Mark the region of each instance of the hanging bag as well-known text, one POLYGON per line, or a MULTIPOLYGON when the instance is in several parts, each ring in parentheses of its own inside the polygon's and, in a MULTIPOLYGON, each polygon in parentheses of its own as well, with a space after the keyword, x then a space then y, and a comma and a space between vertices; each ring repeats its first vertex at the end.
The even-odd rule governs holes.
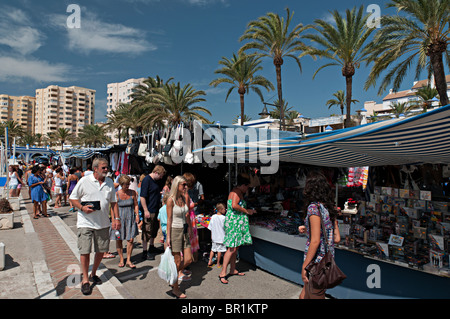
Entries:
POLYGON ((147 153, 148 149, 148 141, 147 143, 146 138, 144 135, 144 140, 143 142, 139 144, 138 154, 136 155, 140 156, 145 157, 147 153))
POLYGON ((324 238, 325 248, 326 252, 324 257, 317 263, 315 261, 315 257, 305 268, 311 287, 315 289, 330 289, 337 286, 342 283, 346 276, 339 268, 336 264, 333 256, 329 248, 328 238, 324 224, 322 214, 322 210, 319 205, 321 223, 322 231, 324 238))
POLYGON ((164 280, 171 285, 175 284, 175 283, 178 279, 178 273, 176 265, 170 247, 167 247, 163 255, 162 255, 160 263, 158 267, 158 274, 160 278, 164 280))

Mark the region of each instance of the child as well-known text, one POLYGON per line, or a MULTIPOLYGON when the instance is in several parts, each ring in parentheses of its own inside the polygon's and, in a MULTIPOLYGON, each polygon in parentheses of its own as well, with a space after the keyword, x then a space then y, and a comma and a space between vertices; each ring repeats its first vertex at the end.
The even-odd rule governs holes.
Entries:
POLYGON ((161 229, 164 239, 164 251, 167 247, 166 237, 167 225, 167 215, 166 206, 167 200, 169 197, 169 193, 165 193, 163 197, 163 206, 159 209, 159 213, 157 218, 160 222, 161 229))
POLYGON ((224 225, 226 210, 224 203, 218 203, 216 206, 216 212, 218 213, 212 216, 209 224, 208 229, 211 230, 212 246, 210 254, 209 262, 208 263, 208 267, 212 267, 213 263, 212 264, 212 259, 214 256, 215 252, 217 252, 217 265, 220 269, 221 265, 220 261, 222 253, 226 252, 227 248, 223 245, 224 235, 225 237, 224 225))

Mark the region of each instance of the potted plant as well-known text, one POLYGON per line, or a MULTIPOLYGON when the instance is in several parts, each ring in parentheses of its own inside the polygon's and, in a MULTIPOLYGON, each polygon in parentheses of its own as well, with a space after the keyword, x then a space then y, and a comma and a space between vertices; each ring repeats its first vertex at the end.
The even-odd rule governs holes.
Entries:
POLYGON ((0 229, 11 229, 13 228, 14 220, 14 216, 13 209, 10 204, 8 200, 4 198, 3 198, 1 199, 0 200, 0 229))

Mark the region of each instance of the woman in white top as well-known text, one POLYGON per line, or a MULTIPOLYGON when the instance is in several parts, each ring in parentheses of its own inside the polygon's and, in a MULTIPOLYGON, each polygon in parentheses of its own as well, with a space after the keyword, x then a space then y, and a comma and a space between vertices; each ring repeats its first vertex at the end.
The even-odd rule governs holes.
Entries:
POLYGON ((9 171, 7 183, 9 190, 10 190, 9 197, 16 197, 18 196, 18 192, 17 190, 19 183, 19 181, 22 185, 23 183, 18 174, 17 171, 16 167, 12 165, 9 166, 9 171))
POLYGON ((56 174, 54 177, 54 187, 55 185, 54 191, 56 195, 56 199, 54 208, 60 208, 61 206, 61 201, 63 194, 63 181, 65 178, 62 168, 57 168, 56 170, 56 174))
MULTIPOLYGON (((186 202, 187 182, 182 176, 176 176, 172 183, 167 204, 167 245, 171 248, 177 267, 179 279, 184 280, 188 280, 189 278, 183 275, 183 271, 192 261, 192 254, 190 246, 189 233, 190 223, 188 214, 189 210, 186 202), (183 261, 181 261, 181 251, 183 254, 183 261)), ((178 280, 173 286, 172 293, 178 298, 186 298, 186 295, 179 290, 178 280)))

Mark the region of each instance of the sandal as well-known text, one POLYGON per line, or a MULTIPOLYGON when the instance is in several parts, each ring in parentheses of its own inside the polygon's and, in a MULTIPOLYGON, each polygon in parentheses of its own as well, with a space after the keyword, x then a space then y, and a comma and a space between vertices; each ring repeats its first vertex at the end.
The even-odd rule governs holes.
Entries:
POLYGON ((116 256, 109 252, 105 254, 104 254, 103 258, 106 259, 111 259, 116 257, 116 256))
POLYGON ((222 276, 224 277, 218 276, 219 280, 222 284, 228 284, 227 277, 228 276, 222 276), (226 282, 223 281, 224 279, 225 281, 226 282))
POLYGON ((238 273, 230 274, 228 275, 230 276, 245 276, 245 273, 236 272, 238 273))
POLYGON ((184 299, 188 297, 183 293, 181 291, 179 295, 175 294, 172 290, 172 294, 178 299, 184 299))

